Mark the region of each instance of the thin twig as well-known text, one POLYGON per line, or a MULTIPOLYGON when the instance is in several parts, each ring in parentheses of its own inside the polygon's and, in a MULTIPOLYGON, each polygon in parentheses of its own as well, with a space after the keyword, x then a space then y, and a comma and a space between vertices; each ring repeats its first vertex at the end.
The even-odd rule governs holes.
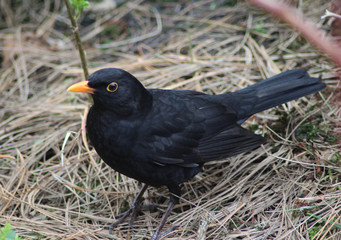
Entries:
POLYGON ((83 71, 85 79, 87 79, 89 75, 88 71, 87 62, 81 40, 78 28, 77 23, 74 17, 71 4, 70 4, 69 0, 64 0, 66 5, 70 20, 72 25, 72 29, 75 37, 76 42, 80 57, 83 71))
POLYGON ((329 56, 335 63, 339 67, 341 67, 341 51, 340 47, 336 42, 325 36, 326 35, 311 22, 303 18, 300 12, 284 3, 276 1, 268 0, 247 0, 251 3, 267 11, 273 15, 290 24, 294 28, 298 30, 302 35, 302 36, 310 42, 317 48, 329 56))

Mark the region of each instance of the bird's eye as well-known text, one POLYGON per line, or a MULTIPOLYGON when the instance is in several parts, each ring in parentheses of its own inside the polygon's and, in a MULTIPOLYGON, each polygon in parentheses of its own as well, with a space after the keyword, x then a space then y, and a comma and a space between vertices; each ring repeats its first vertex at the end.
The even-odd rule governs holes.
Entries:
POLYGON ((111 92, 115 92, 118 88, 118 84, 115 82, 110 83, 107 87, 107 91, 111 92))

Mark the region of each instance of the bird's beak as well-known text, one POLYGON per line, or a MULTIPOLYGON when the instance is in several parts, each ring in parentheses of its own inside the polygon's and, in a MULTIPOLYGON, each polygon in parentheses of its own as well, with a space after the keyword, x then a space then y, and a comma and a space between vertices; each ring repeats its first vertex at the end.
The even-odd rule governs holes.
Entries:
POLYGON ((67 89, 67 91, 72 92, 77 92, 90 93, 90 94, 94 93, 94 91, 95 89, 89 87, 88 84, 89 81, 81 81, 83 82, 79 82, 75 84, 74 84, 67 89))

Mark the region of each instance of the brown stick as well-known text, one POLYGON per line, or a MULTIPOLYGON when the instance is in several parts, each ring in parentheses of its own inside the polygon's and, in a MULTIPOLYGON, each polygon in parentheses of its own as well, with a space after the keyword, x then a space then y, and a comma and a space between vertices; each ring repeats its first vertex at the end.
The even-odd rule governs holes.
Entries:
POLYGON ((341 68, 341 49, 340 45, 325 35, 324 32, 317 28, 312 22, 307 20, 303 18, 302 14, 294 8, 289 6, 283 2, 270 0, 247 0, 252 4, 267 11, 276 17, 286 22, 299 31, 303 37, 313 44, 317 48, 328 56, 334 61, 337 66, 341 68))
POLYGON ((69 0, 65 0, 65 2, 69 16, 72 26, 73 34, 74 32, 76 42, 80 57, 81 61, 81 63, 85 79, 87 79, 89 75, 88 71, 87 62, 81 40, 80 35, 78 29, 77 23, 74 17, 71 4, 70 4, 69 0))

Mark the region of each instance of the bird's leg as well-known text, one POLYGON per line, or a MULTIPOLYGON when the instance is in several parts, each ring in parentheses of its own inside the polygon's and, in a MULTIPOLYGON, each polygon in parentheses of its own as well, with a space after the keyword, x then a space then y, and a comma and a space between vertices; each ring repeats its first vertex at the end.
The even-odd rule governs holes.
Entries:
MULTIPOLYGON (((163 227, 167 221, 168 218, 174 206, 174 205, 179 203, 179 196, 181 192, 180 188, 178 186, 174 188, 169 188, 171 193, 173 193, 174 194, 170 196, 170 201, 168 205, 167 209, 163 216, 161 221, 157 229, 150 240, 158 240, 159 238, 160 237, 164 235, 165 234, 160 234, 163 227), (175 194, 177 195, 174 195, 175 194)), ((177 228, 178 227, 174 227, 165 233, 167 234, 177 228)))
POLYGON ((130 209, 121 214, 119 214, 120 218, 115 222, 109 226, 109 234, 112 234, 112 230, 118 225, 124 221, 130 214, 131 216, 131 220, 130 218, 129 224, 130 228, 132 228, 135 217, 140 208, 140 204, 144 193, 148 187, 147 183, 146 185, 145 183, 142 188, 134 200, 132 205, 131 205, 130 209))
MULTIPOLYGON (((155 204, 148 204, 146 205, 142 205, 138 206, 138 210, 144 210, 151 211, 151 212, 155 211, 160 208, 160 206, 155 204)), ((115 218, 119 218, 124 215, 129 213, 126 212, 132 211, 130 209, 128 210, 123 212, 116 215, 115 214, 115 218)))
POLYGON ((175 204, 173 202, 169 202, 168 208, 167 209, 163 216, 161 221, 157 229, 153 235, 151 239, 151 240, 155 240, 159 239, 160 234, 162 229, 166 222, 175 204))

